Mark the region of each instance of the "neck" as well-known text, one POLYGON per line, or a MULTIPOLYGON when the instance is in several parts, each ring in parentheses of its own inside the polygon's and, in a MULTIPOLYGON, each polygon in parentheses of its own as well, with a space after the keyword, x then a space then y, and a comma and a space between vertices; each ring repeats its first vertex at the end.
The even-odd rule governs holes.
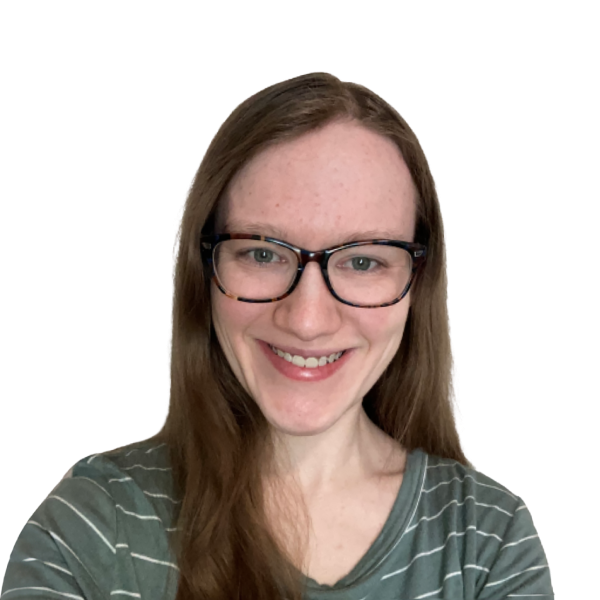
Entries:
POLYGON ((385 463, 393 451, 394 442, 369 419, 360 404, 354 411, 348 411, 330 429, 311 435, 299 436, 275 431, 275 457, 282 480, 293 479, 306 494, 323 493, 360 482, 382 473, 385 469, 385 463))

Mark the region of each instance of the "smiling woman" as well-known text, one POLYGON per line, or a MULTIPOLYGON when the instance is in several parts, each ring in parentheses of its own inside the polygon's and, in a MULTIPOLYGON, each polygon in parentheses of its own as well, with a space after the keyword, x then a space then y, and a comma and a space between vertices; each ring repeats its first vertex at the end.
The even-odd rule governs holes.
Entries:
POLYGON ((36 511, 18 539, 7 570, 2 598, 102 598, 122 595, 150 599, 360 599, 553 597, 547 560, 527 507, 519 497, 473 468, 462 452, 453 416, 443 227, 434 183, 418 139, 396 111, 370 90, 320 72, 275 84, 243 102, 223 124, 206 153, 189 194, 181 226, 174 294, 170 408, 164 428, 150 440, 82 459, 36 511))

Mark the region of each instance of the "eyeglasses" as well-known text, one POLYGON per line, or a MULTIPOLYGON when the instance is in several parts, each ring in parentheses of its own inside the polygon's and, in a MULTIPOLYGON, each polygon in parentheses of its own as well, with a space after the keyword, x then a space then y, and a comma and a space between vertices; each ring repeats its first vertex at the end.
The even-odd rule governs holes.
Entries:
POLYGON ((274 302, 285 298, 292 293, 298 284, 308 262, 317 262, 320 266, 324 280, 331 293, 338 301, 354 307, 373 308, 390 306, 400 301, 408 292, 418 269, 425 262, 427 247, 421 244, 392 240, 374 240, 358 241, 314 252, 294 246, 284 241, 259 235, 231 233, 200 237, 202 257, 212 269, 213 281, 223 294, 238 301, 257 303, 274 302))

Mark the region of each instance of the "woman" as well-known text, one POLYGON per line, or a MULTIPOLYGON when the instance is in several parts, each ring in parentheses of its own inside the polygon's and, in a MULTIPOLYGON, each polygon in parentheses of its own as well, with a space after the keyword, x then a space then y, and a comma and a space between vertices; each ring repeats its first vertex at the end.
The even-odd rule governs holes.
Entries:
POLYGON ((182 221, 174 293, 171 403, 164 429, 151 440, 81 460, 41 505, 19 537, 6 574, 2 598, 94 598, 118 596, 189 599, 356 599, 553 597, 546 557, 525 504, 505 488, 472 468, 461 450, 451 407, 451 359, 446 299, 445 251, 441 216, 432 177, 416 136, 398 114, 372 91, 325 74, 311 74, 277 84, 248 99, 232 113, 211 143, 191 189, 182 221))

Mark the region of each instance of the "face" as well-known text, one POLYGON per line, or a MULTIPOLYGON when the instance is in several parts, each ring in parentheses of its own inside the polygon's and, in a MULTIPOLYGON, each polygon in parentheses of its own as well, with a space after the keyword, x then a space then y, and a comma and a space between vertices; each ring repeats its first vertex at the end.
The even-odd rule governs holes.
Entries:
MULTIPOLYGON (((394 306, 370 309, 353 307, 339 302, 329 292, 317 263, 308 263, 297 287, 290 296, 273 303, 256 304, 237 301, 222 294, 213 283, 211 288, 214 327, 221 346, 236 377, 257 403, 268 421, 279 432, 292 435, 315 435, 331 428, 346 415, 359 412, 363 397, 379 378, 399 348, 410 304, 410 293, 394 306), (312 369, 291 365, 272 351, 269 345, 294 354, 319 358, 345 350, 339 361, 312 369)), ((335 246, 349 237, 365 233, 357 239, 394 239, 412 242, 415 228, 415 192, 411 177, 398 149, 391 141, 356 123, 332 123, 322 129, 268 149, 253 159, 234 178, 218 209, 216 225, 218 233, 257 233, 277 238, 310 250, 319 250, 335 246)))

